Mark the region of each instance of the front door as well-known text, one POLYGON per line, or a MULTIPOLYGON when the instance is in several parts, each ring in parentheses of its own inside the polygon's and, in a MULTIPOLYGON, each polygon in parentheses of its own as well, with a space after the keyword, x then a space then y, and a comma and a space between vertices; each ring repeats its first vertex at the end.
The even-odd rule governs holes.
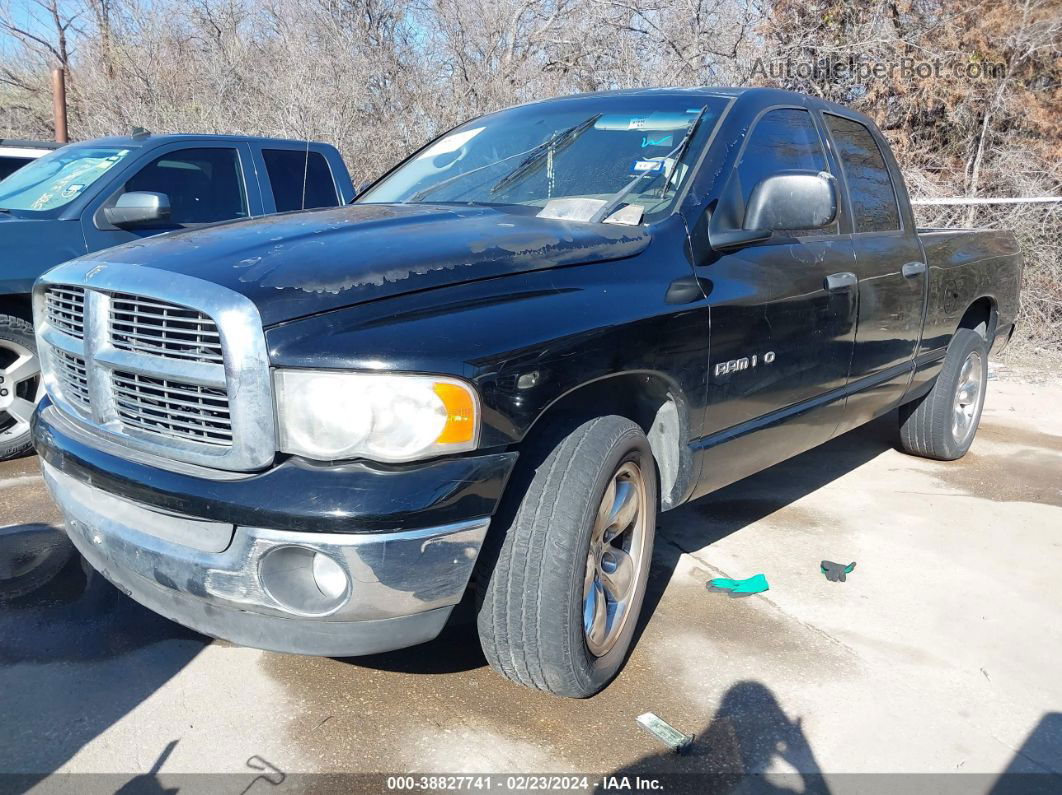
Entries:
MULTIPOLYGON (((853 246, 842 216, 827 229, 778 231, 770 240, 710 258, 707 265, 696 266, 703 283, 709 284, 711 340, 705 434, 696 444, 703 462, 699 495, 711 491, 829 439, 843 413, 843 394, 854 344, 856 305, 853 246)), ((775 108, 755 120, 734 174, 746 205, 754 186, 773 173, 795 169, 834 172, 810 113, 804 108, 775 108)))
POLYGON ((140 168, 103 202, 103 206, 112 206, 122 193, 140 191, 166 194, 171 204, 170 218, 164 221, 122 229, 109 225, 98 210, 85 218, 84 229, 90 252, 168 231, 198 226, 219 221, 249 217, 248 194, 244 181, 239 148, 235 146, 209 146, 211 147, 178 148, 161 154, 140 168))

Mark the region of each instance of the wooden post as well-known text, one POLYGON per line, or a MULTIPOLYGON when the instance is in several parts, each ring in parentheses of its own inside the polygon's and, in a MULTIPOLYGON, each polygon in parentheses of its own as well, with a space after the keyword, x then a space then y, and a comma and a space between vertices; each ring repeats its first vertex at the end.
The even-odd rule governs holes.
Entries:
POLYGON ((68 143, 67 111, 65 79, 65 70, 61 68, 55 68, 52 73, 53 95, 53 109, 55 133, 55 141, 63 144, 68 143))

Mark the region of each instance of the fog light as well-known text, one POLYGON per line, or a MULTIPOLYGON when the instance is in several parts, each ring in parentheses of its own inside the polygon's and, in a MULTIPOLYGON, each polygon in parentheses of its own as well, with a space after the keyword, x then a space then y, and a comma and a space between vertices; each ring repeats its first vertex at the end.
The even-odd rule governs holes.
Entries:
POLYGON ((310 616, 323 616, 334 612, 348 601, 350 594, 350 581, 345 571, 336 560, 311 548, 296 546, 279 546, 268 551, 259 562, 258 576, 263 589, 278 605, 292 613, 310 616))
POLYGON ((345 572, 332 558, 320 553, 316 553, 313 558, 312 571, 316 584, 322 594, 331 599, 338 599, 346 592, 348 581, 345 572))

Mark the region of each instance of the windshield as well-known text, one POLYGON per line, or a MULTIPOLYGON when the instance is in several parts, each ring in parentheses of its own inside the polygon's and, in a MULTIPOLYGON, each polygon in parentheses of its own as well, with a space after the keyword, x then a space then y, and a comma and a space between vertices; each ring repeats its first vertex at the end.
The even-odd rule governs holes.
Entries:
POLYGON ((107 147, 78 146, 64 148, 39 158, 0 181, 0 209, 33 212, 45 212, 63 207, 83 193, 89 186, 130 154, 130 149, 107 147))
POLYGON ((540 215, 595 220, 634 204, 635 218, 652 220, 670 212, 694 163, 727 104, 723 97, 613 96, 590 100, 530 105, 504 111, 466 123, 428 145, 366 192, 358 201, 370 203, 440 203, 514 205, 541 208, 540 215))

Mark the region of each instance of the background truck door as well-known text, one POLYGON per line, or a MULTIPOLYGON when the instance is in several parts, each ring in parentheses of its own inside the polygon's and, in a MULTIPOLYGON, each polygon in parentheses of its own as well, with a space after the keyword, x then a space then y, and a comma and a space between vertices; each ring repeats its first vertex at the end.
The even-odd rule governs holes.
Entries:
POLYGON ((83 226, 90 251, 96 250, 173 230, 262 214, 262 206, 257 181, 245 178, 248 172, 254 174, 249 149, 243 144, 212 144, 208 146, 191 146, 178 144, 159 152, 139 168, 85 216, 83 226), (109 224, 103 216, 102 208, 115 204, 120 194, 139 191, 167 194, 172 211, 167 221, 122 228, 109 224))
POLYGON ((346 203, 341 197, 342 176, 334 173, 332 165, 323 153, 313 146, 309 147, 296 143, 276 142, 254 149, 255 156, 260 159, 258 172, 262 180, 263 198, 267 213, 331 207, 346 203))
POLYGON ((859 280, 858 323, 850 376, 849 396, 842 429, 853 428, 894 407, 905 391, 910 378, 910 370, 922 330, 927 280, 925 258, 910 215, 903 216, 897 188, 904 190, 897 167, 885 159, 887 149, 867 126, 857 120, 832 113, 822 114, 841 165, 852 224, 856 274, 859 280))
MULTIPOLYGON (((705 265, 695 265, 699 276, 712 286, 709 295, 711 332, 705 436, 697 443, 703 463, 699 494, 729 483, 829 439, 841 417, 855 330, 854 255, 844 216, 825 229, 776 232, 770 240, 721 254, 713 253, 705 265)), ((731 179, 738 179, 745 204, 756 184, 771 174, 794 169, 834 172, 811 114, 804 108, 769 109, 754 122, 731 179)))

